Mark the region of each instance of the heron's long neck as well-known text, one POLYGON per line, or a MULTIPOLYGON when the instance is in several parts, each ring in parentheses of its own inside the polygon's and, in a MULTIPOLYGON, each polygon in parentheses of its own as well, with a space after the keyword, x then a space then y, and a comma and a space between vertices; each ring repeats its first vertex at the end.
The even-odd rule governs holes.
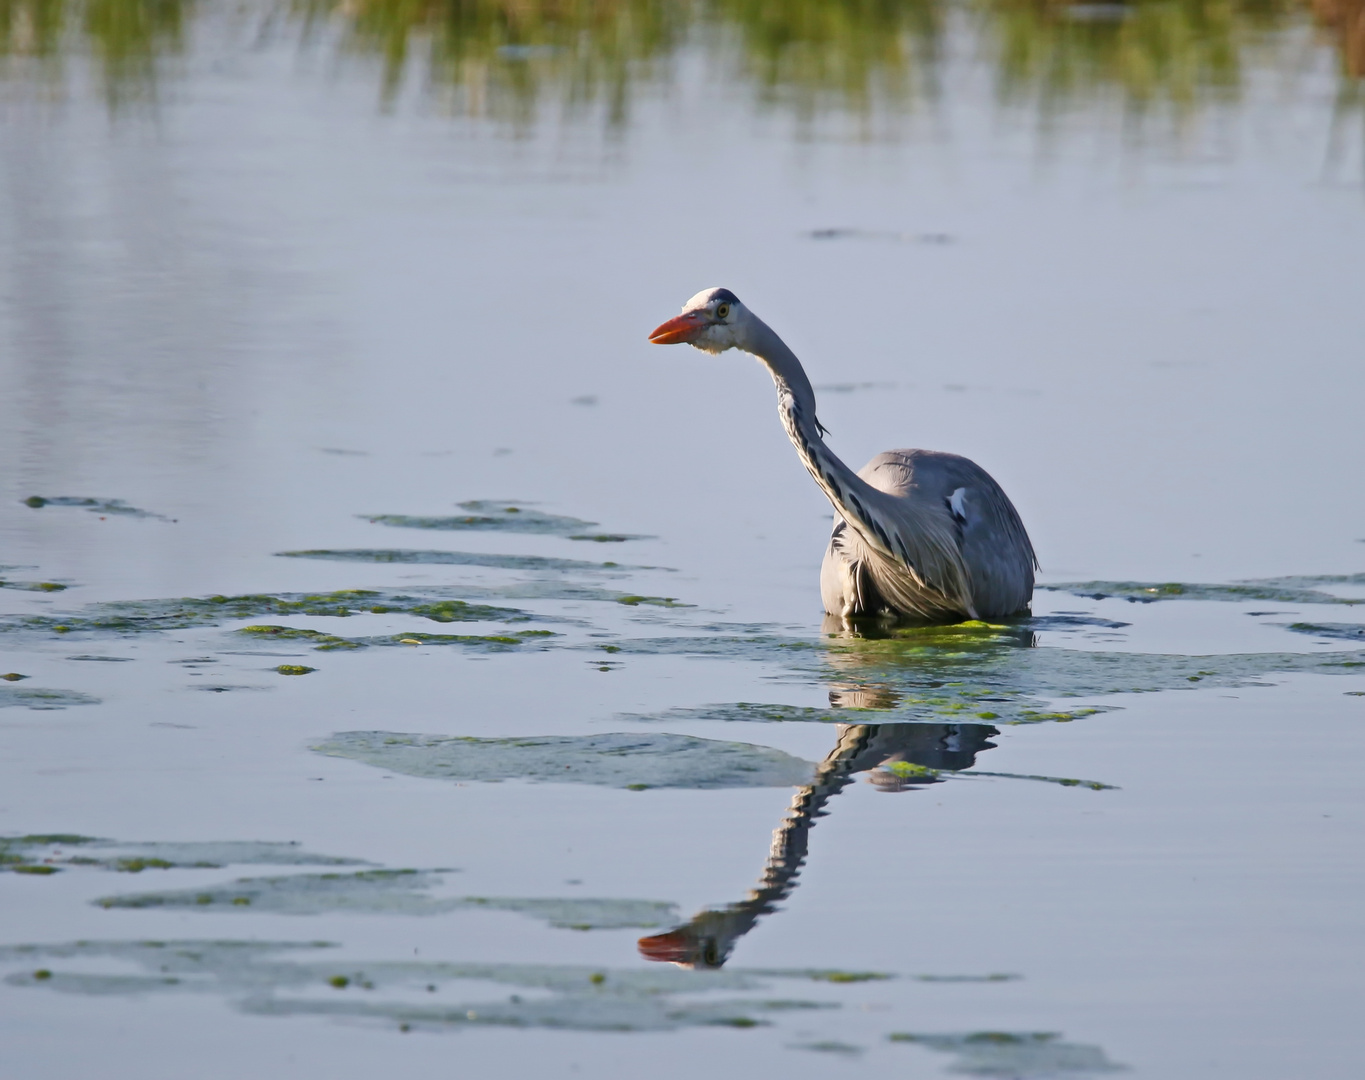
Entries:
POLYGON ((878 492, 859 477, 826 446, 816 414, 815 395, 801 363, 792 351, 772 329, 755 317, 746 348, 762 362, 771 374, 778 393, 779 413, 786 432, 806 468, 840 514, 851 523, 870 545, 894 557, 891 542, 882 526, 866 508, 880 496, 878 492))

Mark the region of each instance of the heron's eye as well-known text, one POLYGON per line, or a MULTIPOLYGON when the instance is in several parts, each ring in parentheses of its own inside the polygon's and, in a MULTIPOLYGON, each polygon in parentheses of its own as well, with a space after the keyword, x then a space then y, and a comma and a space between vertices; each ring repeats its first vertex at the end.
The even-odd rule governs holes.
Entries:
POLYGON ((728 316, 730 309, 730 305, 727 303, 723 303, 716 308, 716 313, 719 318, 723 320, 728 316))

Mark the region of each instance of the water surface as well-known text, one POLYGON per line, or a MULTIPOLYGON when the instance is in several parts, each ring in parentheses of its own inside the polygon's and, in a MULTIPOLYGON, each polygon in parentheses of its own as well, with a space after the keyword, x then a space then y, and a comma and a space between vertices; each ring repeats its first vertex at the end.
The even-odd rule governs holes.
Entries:
POLYGON ((1358 13, 1350 4, 739 3, 147 5, 14 4, 0 16, 0 375, 0 904, 0 1023, 10 1058, 29 1075, 231 1076, 299 1067, 343 1076, 462 1067, 512 1075, 805 1075, 893 1069, 910 1076, 1354 1076, 1365 687, 1359 261, 1364 245, 1358 13), (768 380, 747 357, 648 347, 645 333, 706 284, 732 287, 806 360, 834 449, 855 465, 894 445, 968 453, 1001 481, 1021 510, 1045 566, 1031 621, 846 636, 821 621, 816 580, 829 514, 774 421, 768 380))

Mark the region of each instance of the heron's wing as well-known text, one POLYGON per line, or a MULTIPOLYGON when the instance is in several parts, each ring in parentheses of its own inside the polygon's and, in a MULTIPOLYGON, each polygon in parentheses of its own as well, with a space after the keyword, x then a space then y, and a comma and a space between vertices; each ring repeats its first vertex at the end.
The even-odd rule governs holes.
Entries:
POLYGON ((1035 553, 1019 515, 1003 491, 993 480, 989 483, 970 487, 959 501, 963 510, 961 547, 972 577, 974 595, 979 612, 1006 615, 1025 609, 1031 599, 1037 562, 1035 553))
MULTIPOLYGON (((920 578, 949 598, 957 598, 959 587, 968 600, 963 609, 988 617, 1011 614, 1026 607, 1032 595, 1036 555, 1018 513, 1002 489, 986 471, 968 459, 952 454, 918 450, 895 450, 876 456, 858 475, 888 498, 878 501, 877 511, 894 521, 893 545, 909 549, 920 578)), ((895 570, 874 558, 868 563, 879 589, 896 591, 895 570)))
MULTIPOLYGON (((957 528, 947 510, 927 500, 907 499, 871 487, 862 493, 854 515, 842 509, 831 540, 831 555, 838 555, 847 582, 842 586, 857 611, 873 611, 885 606, 908 616, 932 620, 976 614, 971 595, 971 576, 960 549, 957 528)), ((840 576, 833 558, 826 559, 827 574, 822 574, 822 592, 826 576, 840 576)))

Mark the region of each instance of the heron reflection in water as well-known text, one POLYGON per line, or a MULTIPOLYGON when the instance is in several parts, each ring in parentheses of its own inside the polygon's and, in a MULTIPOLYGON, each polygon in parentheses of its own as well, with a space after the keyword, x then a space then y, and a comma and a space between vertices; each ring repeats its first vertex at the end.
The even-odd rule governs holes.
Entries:
MULTIPOLYGON (((976 754, 995 745, 988 740, 999 731, 986 724, 888 723, 884 724, 839 724, 837 744, 817 767, 814 781, 797 793, 783 822, 774 834, 770 855, 758 884, 743 901, 722 908, 704 910, 672 931, 639 939, 639 950, 646 959, 671 962, 687 968, 719 968, 726 962, 737 941, 793 891, 808 851, 808 834, 830 799, 854 781, 856 773, 869 772, 868 780, 883 791, 903 791, 938 782, 935 770, 956 771, 972 767, 976 754)), ((886 708, 894 706, 894 694, 883 687, 838 689, 831 691, 831 704, 837 707, 886 708)))

